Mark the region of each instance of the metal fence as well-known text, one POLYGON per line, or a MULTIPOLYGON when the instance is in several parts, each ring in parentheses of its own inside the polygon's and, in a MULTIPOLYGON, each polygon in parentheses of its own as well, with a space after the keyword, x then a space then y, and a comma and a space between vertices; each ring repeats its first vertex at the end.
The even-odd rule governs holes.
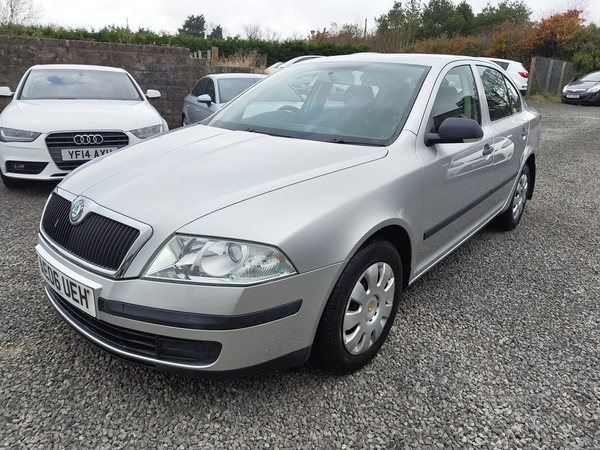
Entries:
POLYGON ((575 71, 575 63, 563 61, 542 57, 532 57, 531 67, 529 73, 529 78, 527 96, 531 96, 541 94, 560 95, 564 86, 573 80, 575 71))

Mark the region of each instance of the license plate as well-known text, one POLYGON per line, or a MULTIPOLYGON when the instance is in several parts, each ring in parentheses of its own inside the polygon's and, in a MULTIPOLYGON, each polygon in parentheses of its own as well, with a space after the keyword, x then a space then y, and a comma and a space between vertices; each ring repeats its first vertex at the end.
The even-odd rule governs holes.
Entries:
POLYGON ((579 95, 575 94, 567 94, 566 97, 568 98, 572 98, 574 99, 579 98, 579 95))
POLYGON ((71 304, 92 316, 96 317, 96 301, 93 289, 68 277, 53 267, 47 262, 42 257, 38 256, 40 271, 44 279, 57 293, 71 304))
POLYGON ((117 150, 116 148, 91 148, 89 149, 62 149, 61 152, 63 161, 82 160, 90 160, 99 157, 117 150))

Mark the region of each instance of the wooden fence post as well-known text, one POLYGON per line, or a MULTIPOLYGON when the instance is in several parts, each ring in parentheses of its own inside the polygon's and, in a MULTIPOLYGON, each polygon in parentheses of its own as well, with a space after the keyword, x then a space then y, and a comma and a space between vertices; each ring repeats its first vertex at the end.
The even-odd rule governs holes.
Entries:
POLYGON ((549 86, 551 78, 554 62, 556 60, 552 59, 550 62, 550 65, 546 79, 545 87, 544 90, 544 94, 548 94, 549 92, 549 86))
POLYGON ((213 65, 217 65, 218 63, 219 56, 218 55, 218 47, 212 47, 212 56, 211 60, 213 65))
POLYGON ((564 81, 564 77, 567 64, 566 62, 563 62, 562 66, 560 79, 559 84, 557 90, 557 95, 561 96, 564 81))
POLYGON ((532 57, 531 65, 529 73, 529 79, 528 86, 526 94, 526 97, 529 97, 531 92, 535 73, 536 59, 536 57, 532 57))

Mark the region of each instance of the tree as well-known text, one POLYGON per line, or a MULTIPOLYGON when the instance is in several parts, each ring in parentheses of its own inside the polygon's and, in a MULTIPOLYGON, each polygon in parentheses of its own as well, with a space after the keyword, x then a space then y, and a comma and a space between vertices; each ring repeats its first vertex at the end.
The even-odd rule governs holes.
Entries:
POLYGON ((525 25, 530 23, 531 9, 521 0, 504 0, 496 6, 489 4, 476 16, 473 32, 488 32, 506 26, 512 26, 525 25))
POLYGON ((223 30, 221 26, 219 25, 217 25, 217 26, 213 28, 211 32, 207 37, 207 39, 223 39, 223 30))
POLYGON ((205 19, 203 15, 198 16, 190 15, 184 22, 181 29, 180 27, 177 31, 181 34, 198 37, 205 38, 205 19))
POLYGON ((0 24, 26 25, 30 25, 42 19, 43 15, 43 8, 32 0, 0 0, 0 24))
POLYGON ((413 43, 421 24, 421 7, 418 0, 408 0, 404 8, 401 2, 396 1, 391 9, 387 13, 375 19, 377 24, 376 39, 376 46, 383 51, 391 51, 395 52, 404 47, 413 43))
POLYGON ((548 57, 561 59, 562 58, 569 59, 571 55, 565 54, 565 48, 578 34, 583 28, 584 19, 581 16, 583 11, 575 10, 570 10, 562 14, 556 14, 546 19, 542 19, 533 29, 532 33, 526 41, 526 45, 539 55, 548 57))

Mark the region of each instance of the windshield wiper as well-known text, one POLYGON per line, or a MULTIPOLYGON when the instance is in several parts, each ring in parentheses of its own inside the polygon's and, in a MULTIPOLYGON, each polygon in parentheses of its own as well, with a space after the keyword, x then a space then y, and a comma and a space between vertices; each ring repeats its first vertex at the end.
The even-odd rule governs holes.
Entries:
POLYGON ((383 144, 379 144, 372 141, 366 140, 365 141, 348 139, 340 138, 335 137, 337 138, 325 139, 324 138, 324 142, 351 145, 377 146, 384 146, 383 144))
POLYGON ((265 131, 259 131, 254 128, 248 128, 243 131, 254 133, 263 134, 276 137, 283 137, 290 138, 293 136, 278 134, 265 131))

